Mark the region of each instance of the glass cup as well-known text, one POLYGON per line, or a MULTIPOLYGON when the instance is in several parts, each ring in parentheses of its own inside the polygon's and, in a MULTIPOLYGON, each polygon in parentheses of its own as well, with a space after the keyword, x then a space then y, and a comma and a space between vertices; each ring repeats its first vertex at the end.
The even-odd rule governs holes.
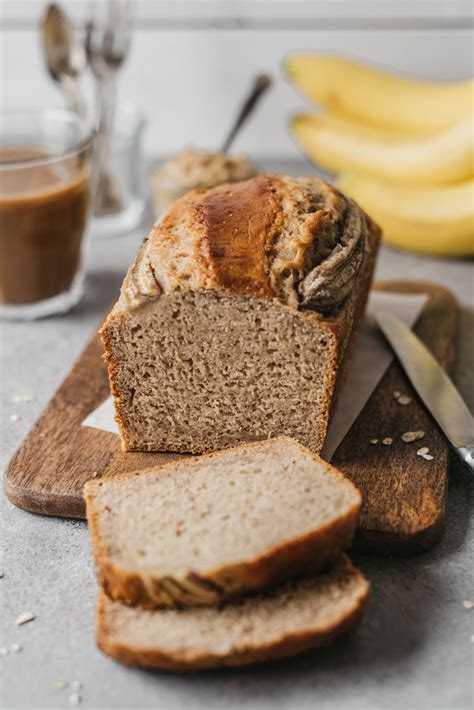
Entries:
POLYGON ((146 124, 143 115, 133 104, 125 102, 117 106, 112 133, 110 137, 105 166, 106 181, 102 185, 98 184, 95 197, 95 210, 91 228, 92 238, 112 237, 132 231, 140 225, 144 217, 147 199, 142 146, 143 132, 146 124))
POLYGON ((83 120, 73 113, 54 110, 23 111, 4 111, 0 115, 0 318, 14 320, 28 320, 68 311, 80 300, 83 290, 83 262, 86 231, 92 207, 91 192, 93 131, 83 120))

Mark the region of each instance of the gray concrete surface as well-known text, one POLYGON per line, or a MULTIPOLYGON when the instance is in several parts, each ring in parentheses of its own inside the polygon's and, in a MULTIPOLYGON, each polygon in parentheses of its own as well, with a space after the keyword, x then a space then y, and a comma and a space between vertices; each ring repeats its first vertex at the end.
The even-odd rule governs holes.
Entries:
MULTIPOLYGON (((371 710, 399 708, 472 708, 473 697, 472 666, 474 611, 465 609, 462 601, 474 599, 473 574, 473 480, 453 463, 451 471, 446 531, 441 542, 429 553, 405 559, 359 557, 355 560, 370 580, 373 589, 369 612, 357 633, 329 648, 284 662, 247 670, 214 672, 184 676, 124 668, 98 653, 94 638, 96 588, 86 525, 79 522, 35 516, 21 511, 4 499, 3 510, 0 649, 21 643, 23 650, 0 658, 3 677, 1 703, 3 708, 68 708, 70 690, 55 690, 54 683, 61 679, 82 682, 81 705, 84 709, 133 708, 187 709, 318 710, 345 708, 371 710), (24 610, 35 613, 35 620, 18 628, 14 621, 24 610)), ((116 294, 125 269, 136 250, 140 237, 136 234, 91 244, 87 295, 81 305, 69 315, 29 324, 1 324, 1 421, 2 441, 1 464, 5 465, 69 369, 116 294), (13 396, 26 393, 35 396, 32 403, 13 403, 13 396), (21 416, 17 423, 10 420, 12 413, 21 416)), ((458 296, 462 311, 456 380, 472 410, 474 406, 473 334, 474 330, 473 279, 472 262, 439 260, 400 253, 384 247, 378 265, 377 277, 422 279, 444 284, 458 296)), ((308 172, 307 167, 285 165, 286 170, 308 172)))

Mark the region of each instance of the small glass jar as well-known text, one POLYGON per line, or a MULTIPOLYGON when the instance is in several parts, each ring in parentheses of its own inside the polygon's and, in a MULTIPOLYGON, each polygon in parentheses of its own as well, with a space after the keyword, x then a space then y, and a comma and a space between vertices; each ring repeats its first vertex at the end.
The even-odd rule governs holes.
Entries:
POLYGON ((224 183, 231 183, 246 180, 256 175, 259 171, 246 155, 229 155, 221 152, 217 153, 204 152, 193 148, 188 148, 151 171, 150 177, 153 190, 155 217, 160 217, 178 199, 191 190, 197 188, 208 189, 224 183))
POLYGON ((142 146, 143 132, 146 124, 143 116, 132 103, 123 103, 118 105, 114 119, 114 126, 109 141, 105 166, 106 184, 105 188, 109 195, 98 200, 96 194, 95 210, 91 230, 93 238, 115 236, 132 231, 140 225, 143 219, 146 206, 146 187, 142 146))
POLYGON ((35 111, 13 110, 0 113, 0 318, 15 320, 27 320, 68 311, 80 300, 83 290, 83 262, 85 237, 91 211, 91 191, 93 130, 75 114, 56 110, 35 111))

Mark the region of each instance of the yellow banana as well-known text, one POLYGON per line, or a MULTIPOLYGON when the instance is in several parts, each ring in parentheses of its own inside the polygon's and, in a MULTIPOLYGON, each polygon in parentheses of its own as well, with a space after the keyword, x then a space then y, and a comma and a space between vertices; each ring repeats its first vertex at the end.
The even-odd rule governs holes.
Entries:
POLYGON ((474 173, 474 134, 471 115, 467 115, 464 119, 442 132, 426 138, 395 141, 358 135, 354 132, 350 133, 325 124, 324 116, 320 121, 317 116, 306 117, 301 115, 293 118, 291 125, 294 134, 306 153, 318 164, 328 171, 335 173, 346 171, 372 175, 396 182, 407 182, 430 185, 452 183, 470 178, 474 173))
POLYGON ((409 128, 378 123, 372 123, 364 119, 356 118, 338 110, 329 110, 322 113, 314 113, 306 115, 315 115, 324 116, 328 124, 332 127, 357 133, 366 136, 378 137, 383 140, 393 140, 414 139, 422 137, 426 137, 440 132, 441 128, 430 126, 409 128))
POLYGON ((400 248, 443 256, 474 256, 474 180, 471 179, 458 184, 440 187, 419 187, 395 185, 371 177, 346 173, 341 175, 337 181, 338 186, 357 201, 360 206, 382 227, 384 239, 387 243, 400 248))
POLYGON ((286 59, 285 68, 288 75, 305 95, 328 110, 346 115, 360 121, 410 132, 416 134, 425 134, 448 127, 473 110, 474 96, 474 79, 445 83, 415 80, 352 61, 323 54, 296 54, 286 59))
POLYGON ((292 123, 301 123, 309 127, 312 123, 317 131, 318 127, 340 132, 355 138, 370 139, 380 142, 395 143, 405 139, 413 139, 413 135, 406 132, 402 132, 390 127, 374 125, 360 122, 343 114, 331 111, 322 113, 300 113, 295 116, 292 123))

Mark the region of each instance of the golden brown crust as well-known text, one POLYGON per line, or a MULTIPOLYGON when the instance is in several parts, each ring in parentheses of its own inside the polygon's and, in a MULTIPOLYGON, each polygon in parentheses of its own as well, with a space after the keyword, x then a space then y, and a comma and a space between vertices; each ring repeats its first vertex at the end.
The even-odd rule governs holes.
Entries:
POLYGON ((161 220, 152 227, 124 281, 119 302, 114 309, 113 315, 125 312, 161 295, 178 290, 220 289, 277 300, 296 308, 300 305, 325 311, 339 307, 352 290, 352 283, 363 262, 366 236, 364 213, 351 199, 346 197, 335 187, 316 177, 297 178, 262 174, 244 182, 220 185, 210 190, 193 190, 177 201, 161 220))
MULTIPOLYGON (((262 175, 244 183, 220 186, 210 191, 194 191, 181 200, 152 231, 125 280, 121 300, 109 315, 101 332, 123 450, 158 450, 156 445, 137 445, 128 434, 127 416, 115 373, 113 333, 115 319, 125 317, 129 309, 177 289, 228 290, 271 301, 271 307, 290 309, 299 317, 317 322, 318 327, 327 327, 337 340, 329 369, 327 395, 321 405, 319 421, 312 424, 320 434, 316 439, 322 443, 339 392, 347 373, 354 337, 365 307, 371 283, 381 231, 360 209, 355 209, 363 223, 363 251, 354 258, 361 261, 350 282, 350 294, 335 311, 323 315, 298 300, 296 289, 298 279, 306 270, 311 241, 319 234, 324 243, 337 225, 337 214, 343 215, 346 198, 335 188, 316 178, 300 178, 299 182, 279 176, 262 175), (285 199, 290 200, 292 214, 298 212, 297 205, 307 210, 308 184, 316 194, 321 193, 324 209, 313 208, 282 246, 277 234, 283 218, 281 207, 285 199), (244 228, 250 224, 249 211, 253 214, 258 229, 244 228), (287 272, 292 275, 287 282, 282 276, 287 272), (235 243, 232 237, 233 229, 237 229, 235 243)), ((172 445, 160 443, 159 450, 200 454, 214 450, 204 442, 199 445, 183 445, 178 440, 172 445)), ((328 297, 323 288, 321 292, 323 299, 328 297)))
POLYGON ((195 206, 195 218, 205 236, 202 242, 201 253, 203 268, 211 272, 214 286, 258 297, 273 298, 277 295, 270 286, 266 255, 271 251, 275 237, 281 227, 281 192, 277 194, 278 179, 263 175, 247 182, 221 186, 205 194, 195 206))
POLYGON ((199 575, 190 573, 183 577, 160 577, 152 574, 142 575, 115 565, 102 555, 96 558, 97 577, 107 596, 116 601, 146 609, 209 605, 216 605, 251 592, 260 590, 304 573, 317 572, 335 561, 343 551, 349 547, 356 528, 359 506, 355 504, 343 519, 316 532, 295 539, 270 551, 260 558, 250 562, 231 565, 199 575))
MULTIPOLYGON (((290 441, 321 465, 339 476, 343 485, 350 488, 354 494, 354 502, 350 509, 336 520, 307 533, 270 548, 258 558, 224 566, 199 574, 192 572, 179 576, 163 576, 151 571, 147 574, 125 569, 112 563, 100 531, 99 514, 94 502, 94 489, 101 485, 100 481, 89 481, 84 488, 87 516, 94 554, 98 579, 105 592, 111 599, 148 609, 198 605, 215 605, 252 591, 257 591, 299 575, 318 571, 336 560, 349 546, 354 535, 361 503, 360 492, 341 473, 295 441, 286 437, 279 437, 276 441, 290 441)), ((179 469, 187 466, 190 462, 174 462, 166 465, 160 469, 179 469)), ((262 441, 238 447, 234 450, 262 447, 262 441)), ((120 476, 130 478, 156 470, 152 469, 120 476)), ((205 455, 198 460, 219 456, 220 452, 205 455)))
MULTIPOLYGON (((235 667, 272 661, 289 657, 330 643, 338 637, 354 630, 360 621, 368 602, 369 594, 369 584, 358 571, 360 587, 359 594, 352 607, 345 615, 328 618, 324 627, 311 628, 299 633, 288 633, 272 643, 262 643, 239 648, 234 647, 231 653, 223 654, 197 653, 193 656, 177 652, 168 652, 159 648, 159 638, 155 649, 121 644, 111 636, 107 627, 105 594, 99 593, 97 621, 97 645, 106 654, 125 664, 175 671, 188 671, 221 667, 235 667)), ((346 557, 348 565, 353 569, 349 562, 346 557)))
POLYGON ((99 331, 103 345, 104 351, 103 358, 107 365, 110 389, 111 394, 113 398, 115 414, 114 418, 118 426, 122 450, 125 451, 132 451, 133 449, 128 439, 128 432, 126 411, 123 404, 115 373, 117 366, 114 360, 114 350, 111 335, 111 331, 113 319, 113 310, 99 331))
POLYGON ((357 276, 352 293, 335 319, 329 323, 335 334, 338 345, 338 362, 334 388, 328 404, 329 408, 328 423, 335 410, 338 396, 347 376, 358 328, 363 318, 372 282, 376 259, 381 237, 381 230, 366 214, 367 228, 366 250, 364 262, 360 271, 357 276))

